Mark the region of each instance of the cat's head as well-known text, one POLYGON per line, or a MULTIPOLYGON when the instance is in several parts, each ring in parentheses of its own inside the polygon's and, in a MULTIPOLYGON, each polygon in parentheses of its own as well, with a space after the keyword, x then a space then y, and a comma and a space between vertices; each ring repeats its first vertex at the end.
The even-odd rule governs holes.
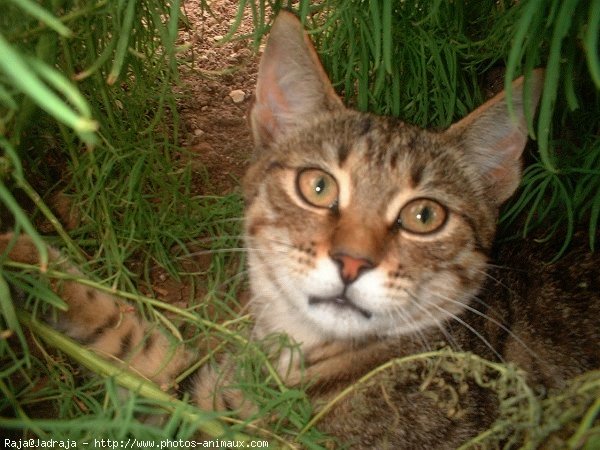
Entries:
MULTIPOLYGON (((499 206, 514 192, 520 182, 521 168, 520 158, 527 139, 524 115, 523 79, 513 82, 514 116, 510 116, 502 93, 442 133, 434 133, 391 119, 346 109, 334 91, 309 40, 297 19, 289 13, 281 13, 275 22, 260 65, 255 103, 250 116, 257 152, 245 180, 247 241, 251 286, 258 325, 266 331, 284 331, 301 341, 337 338, 361 338, 409 333, 437 324, 461 312, 482 286, 499 206)), ((542 73, 535 71, 528 103, 534 111, 541 87, 542 73)))

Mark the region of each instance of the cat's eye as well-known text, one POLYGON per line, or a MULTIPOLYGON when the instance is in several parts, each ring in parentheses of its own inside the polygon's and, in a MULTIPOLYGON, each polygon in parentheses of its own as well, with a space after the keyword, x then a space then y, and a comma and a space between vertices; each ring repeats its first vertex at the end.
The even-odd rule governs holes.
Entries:
POLYGON ((325 208, 329 208, 333 207, 337 204, 339 192, 338 186, 334 177, 328 173, 322 170, 309 168, 303 170, 298 173, 296 182, 299 195, 309 204, 316 207, 325 208))
POLYGON ((445 224, 447 216, 446 208, 436 201, 426 198, 419 198, 410 201, 403 207, 399 214, 397 223, 399 227, 409 232, 419 234, 426 234, 434 232, 438 230, 445 224))

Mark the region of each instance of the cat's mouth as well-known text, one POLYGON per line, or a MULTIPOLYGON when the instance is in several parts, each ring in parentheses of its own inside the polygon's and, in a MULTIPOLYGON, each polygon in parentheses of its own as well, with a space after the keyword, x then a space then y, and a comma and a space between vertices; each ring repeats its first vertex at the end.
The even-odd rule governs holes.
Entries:
POLYGON ((329 297, 325 297, 309 296, 309 305, 327 304, 331 304, 338 308, 343 309, 348 309, 352 310, 361 314, 364 318, 369 319, 372 317, 372 313, 358 306, 350 300, 343 294, 342 295, 329 297))

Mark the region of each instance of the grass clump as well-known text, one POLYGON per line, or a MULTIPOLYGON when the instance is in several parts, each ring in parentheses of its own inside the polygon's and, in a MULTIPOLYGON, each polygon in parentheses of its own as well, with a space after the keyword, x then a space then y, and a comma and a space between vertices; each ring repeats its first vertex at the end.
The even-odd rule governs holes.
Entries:
MULTIPOLYGON (((36 319, 52 306, 65 309, 65 303, 50 291, 50 282, 73 275, 54 271, 38 228, 56 236, 44 239, 63 248, 88 277, 81 282, 135 301, 147 319, 170 329, 178 340, 193 341, 212 328, 205 306, 198 302, 199 292, 214 301, 216 318, 231 317, 234 300, 244 278, 235 275, 244 263, 240 252, 215 250, 239 248, 241 201, 237 194, 224 197, 203 196, 192 185, 193 170, 184 162, 190 157, 178 145, 179 120, 173 88, 178 82, 176 41, 180 22, 179 1, 83 2, 75 0, 42 1, 14 0, 1 2, 0 25, 0 228, 27 232, 41 251, 41 266, 1 264, 0 277, 0 427, 14 437, 69 438, 81 443, 95 436, 118 439, 125 437, 167 438, 190 435, 203 426, 209 435, 236 436, 227 425, 214 423, 215 418, 172 398, 153 385, 137 381, 120 369, 111 369, 102 359, 46 327, 36 319), (152 269, 163 267, 171 277, 193 280, 203 275, 202 287, 190 282, 186 310, 138 294, 138 286, 152 293, 152 269), (73 208, 75 221, 67 231, 53 213, 57 194, 73 208), (165 427, 152 427, 140 421, 140 413, 167 409, 172 415, 165 427), (17 310, 10 286, 17 286, 32 303, 32 318, 17 310), (52 348, 57 348, 104 378, 88 378, 52 348), (122 408, 115 393, 117 384, 132 388, 133 394, 122 408), (196 332, 183 336, 178 327, 187 321, 196 332), (25 336, 24 327, 35 331, 33 344, 25 336), (207 262, 193 262, 199 254, 208 254, 207 262), (45 414, 53 420, 40 420, 45 414)), ((234 320, 232 327, 245 324, 234 320)))

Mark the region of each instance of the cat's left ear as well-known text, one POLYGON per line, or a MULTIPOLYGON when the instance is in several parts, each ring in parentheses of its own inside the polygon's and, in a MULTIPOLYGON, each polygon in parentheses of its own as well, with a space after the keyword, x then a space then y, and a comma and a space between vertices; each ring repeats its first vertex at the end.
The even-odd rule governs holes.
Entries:
POLYGON ((342 102, 336 94, 321 65, 317 54, 299 20, 292 13, 281 11, 275 20, 270 32, 266 47, 260 63, 256 89, 256 98, 250 114, 251 127, 257 147, 267 146, 277 138, 304 121, 321 112, 343 108, 342 102))
POLYGON ((541 92, 544 78, 544 69, 535 69, 528 80, 528 89, 524 89, 524 78, 520 77, 512 83, 512 104, 514 114, 510 114, 506 100, 506 93, 503 91, 488 101, 464 118, 450 127, 446 132, 459 140, 466 152, 470 162, 475 165, 488 185, 488 191, 499 205, 510 197, 518 187, 521 177, 521 155, 526 144, 528 136, 526 122, 526 113, 534 115, 541 92))

